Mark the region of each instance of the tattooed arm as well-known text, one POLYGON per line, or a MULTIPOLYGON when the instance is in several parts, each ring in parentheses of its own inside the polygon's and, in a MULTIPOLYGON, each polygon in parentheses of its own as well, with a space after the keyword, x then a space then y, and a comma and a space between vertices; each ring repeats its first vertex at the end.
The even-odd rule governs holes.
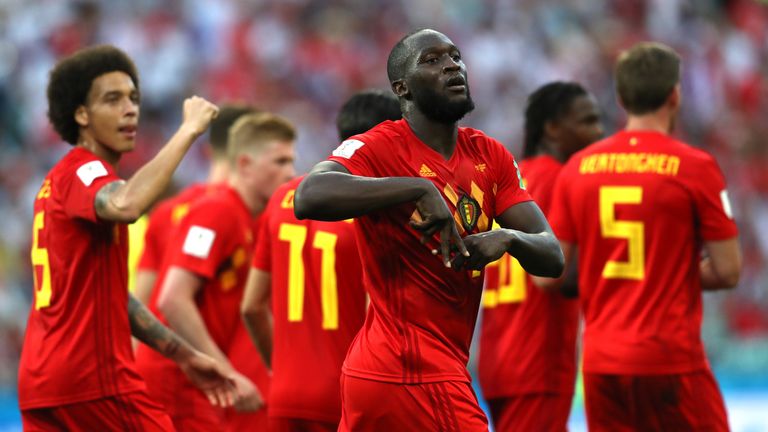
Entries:
POLYGON ((235 389, 232 371, 223 367, 212 358, 196 350, 172 331, 165 326, 136 298, 129 294, 128 315, 133 336, 168 358, 176 362, 182 370, 194 384, 204 392, 212 404, 224 407, 231 406, 235 401, 235 389))

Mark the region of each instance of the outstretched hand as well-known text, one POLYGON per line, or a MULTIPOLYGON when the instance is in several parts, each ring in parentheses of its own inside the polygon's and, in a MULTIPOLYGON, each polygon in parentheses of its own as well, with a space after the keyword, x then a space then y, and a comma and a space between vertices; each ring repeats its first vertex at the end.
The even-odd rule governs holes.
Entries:
POLYGON ((416 201, 416 208, 421 220, 411 220, 409 224, 411 227, 421 233, 421 243, 426 244, 430 241, 435 233, 439 232, 440 240, 440 248, 439 253, 441 253, 443 261, 446 267, 451 267, 451 251, 453 247, 462 255, 468 258, 469 254, 456 227, 453 216, 451 212, 437 188, 433 184, 430 189, 416 201))
POLYGON ((215 406, 226 407, 232 406, 235 403, 237 395, 236 390, 236 373, 225 367, 211 357, 198 351, 178 364, 181 369, 192 382, 197 387, 206 395, 211 404, 215 406))
POLYGON ((469 252, 469 256, 461 255, 456 255, 452 261, 452 267, 456 270, 482 270, 486 265, 499 259, 508 250, 509 244, 509 234, 505 232, 506 230, 493 230, 463 237, 464 244, 469 252))

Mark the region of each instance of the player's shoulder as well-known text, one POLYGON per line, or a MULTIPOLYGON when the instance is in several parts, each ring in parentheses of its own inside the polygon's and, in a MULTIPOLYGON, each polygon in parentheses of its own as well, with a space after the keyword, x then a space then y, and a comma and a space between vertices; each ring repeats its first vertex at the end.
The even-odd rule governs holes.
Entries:
POLYGON ((499 147, 504 148, 503 144, 496 139, 488 135, 482 130, 469 127, 459 127, 458 133, 460 138, 463 137, 467 138, 474 146, 495 147, 499 147))
POLYGON ((277 188, 275 190, 270 198, 267 210, 272 210, 272 208, 293 208, 293 199, 295 195, 295 191, 305 176, 299 176, 284 183, 277 188))
POLYGON ((81 147, 74 147, 67 152, 49 172, 49 176, 59 178, 72 178, 77 177, 88 186, 97 178, 108 175, 114 171, 110 165, 91 152, 81 147))

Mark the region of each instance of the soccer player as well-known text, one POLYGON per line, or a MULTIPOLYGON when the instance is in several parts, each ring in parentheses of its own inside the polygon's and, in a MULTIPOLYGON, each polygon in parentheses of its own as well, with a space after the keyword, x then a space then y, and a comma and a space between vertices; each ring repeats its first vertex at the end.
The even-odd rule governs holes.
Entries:
POLYGON ((31 255, 34 272, 34 299, 27 325, 19 369, 19 400, 24 430, 173 430, 169 417, 147 395, 144 384, 134 368, 130 338, 132 334, 175 363, 215 404, 228 404, 233 393, 230 375, 215 360, 195 349, 157 321, 139 302, 127 293, 127 223, 136 220, 166 187, 175 169, 196 138, 205 131, 218 108, 198 96, 185 100, 182 125, 158 154, 125 182, 114 172, 122 154, 134 149, 139 117, 138 75, 131 58, 113 46, 99 46, 81 50, 57 63, 51 73, 47 91, 50 123, 63 139, 74 146, 48 173, 35 200, 31 255))
POLYGON ((196 198, 205 194, 208 189, 226 181, 229 173, 229 163, 226 156, 226 148, 228 132, 233 123, 243 115, 256 112, 252 106, 239 104, 221 104, 218 116, 212 120, 210 127, 210 171, 206 182, 189 186, 176 195, 157 204, 155 208, 151 213, 144 238, 144 248, 139 261, 136 277, 135 297, 144 303, 149 304, 151 296, 162 261, 165 248, 175 227, 187 213, 191 202, 196 198))
MULTIPOLYGON (((299 177, 278 188, 262 216, 257 245, 242 304, 243 319, 266 364, 273 364, 273 376, 268 400, 269 430, 273 432, 312 431, 337 431, 341 415, 339 377, 346 350, 365 319, 366 296, 362 283, 362 272, 352 221, 326 222, 296 219, 293 210, 294 191, 303 178, 299 177)), ((379 91, 364 91, 354 95, 343 106, 337 118, 337 129, 342 141, 353 135, 365 132, 383 121, 401 119, 399 104, 393 94, 379 91)))
MULTIPOLYGON (((230 172, 228 183, 195 200, 173 235, 164 256, 161 273, 155 289, 159 289, 157 307, 168 323, 194 346, 232 368, 228 355, 238 329, 242 324, 238 313, 255 238, 255 216, 261 212, 274 189, 293 176, 295 129, 285 119, 266 113, 243 115, 231 128, 227 150, 230 172)), ((149 383, 149 392, 166 406, 178 430, 216 430, 225 428, 224 413, 207 404, 180 377, 180 372, 176 366, 141 346, 136 356, 139 369, 149 383)), ((263 403, 252 381, 238 372, 235 376, 240 402, 234 406, 240 411, 256 411, 263 403)), ((254 348, 252 356, 259 357, 254 348)))
MULTIPOLYGON (((572 401, 576 371, 576 338, 578 326, 578 305, 575 298, 556 293, 548 294, 536 288, 515 259, 506 253, 499 261, 487 266, 478 364, 479 382, 489 406, 495 431, 565 431, 572 401)), ((529 96, 525 113, 525 145, 520 170, 529 192, 547 215, 557 172, 572 154, 600 138, 603 132, 595 99, 577 82, 552 82, 539 88, 529 96)))
POLYGON ((562 244, 567 259, 578 252, 579 295, 585 322, 583 341, 583 366, 588 427, 592 431, 643 430, 729 430, 722 397, 708 364, 700 337, 702 313, 701 291, 732 287, 738 282, 741 264, 735 225, 723 176, 713 156, 670 137, 681 103, 680 58, 671 48, 657 43, 641 43, 620 54, 615 69, 617 95, 628 117, 625 129, 575 154, 562 170, 556 182, 550 217, 562 244))
POLYGON ((339 220, 355 217, 356 234, 364 269, 364 284, 371 298, 364 326, 353 341, 342 368, 342 418, 339 430, 487 430, 487 421, 472 390, 466 367, 468 352, 482 292, 484 266, 510 251, 531 274, 559 276, 563 267, 563 256, 544 216, 522 186, 513 157, 500 143, 478 130, 458 127, 457 121, 474 108, 460 51, 445 35, 433 30, 420 30, 405 36, 393 48, 386 64, 391 87, 400 102, 403 120, 383 123, 369 131, 342 142, 328 161, 319 163, 297 188, 294 205, 298 219, 339 220), (494 218, 504 229, 489 231, 494 218))

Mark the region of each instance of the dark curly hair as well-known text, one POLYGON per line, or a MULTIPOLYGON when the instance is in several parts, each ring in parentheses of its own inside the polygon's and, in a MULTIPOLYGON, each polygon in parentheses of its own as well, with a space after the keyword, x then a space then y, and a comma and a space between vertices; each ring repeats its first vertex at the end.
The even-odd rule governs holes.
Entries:
POLYGON ((124 52, 113 46, 107 45, 100 45, 83 49, 59 61, 51 72, 47 89, 48 109, 48 117, 53 127, 63 140, 73 145, 77 143, 79 132, 79 125, 75 120, 74 115, 79 106, 84 105, 93 82, 96 78, 106 73, 117 71, 123 72, 130 76, 136 88, 140 88, 137 70, 133 62, 124 52))
POLYGON ((570 109, 572 101, 580 96, 584 96, 588 93, 579 83, 556 81, 542 86, 529 95, 525 112, 525 134, 523 154, 523 158, 535 156, 538 152, 544 133, 544 129, 547 122, 557 120, 570 109))

